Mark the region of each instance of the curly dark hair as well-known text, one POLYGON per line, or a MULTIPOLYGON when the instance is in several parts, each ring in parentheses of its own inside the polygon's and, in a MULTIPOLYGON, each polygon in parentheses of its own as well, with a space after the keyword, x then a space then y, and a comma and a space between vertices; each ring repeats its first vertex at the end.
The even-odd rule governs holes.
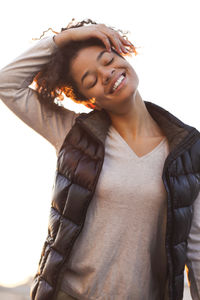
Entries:
MULTIPOLYGON (((104 43, 100 39, 96 38, 91 38, 86 40, 80 41, 71 41, 55 50, 53 54, 52 54, 48 63, 44 65, 34 79, 35 87, 39 101, 47 105, 54 110, 58 109, 58 106, 63 106, 60 102, 64 99, 63 94, 67 97, 72 99, 75 102, 84 104, 86 107, 94 109, 96 107, 91 103, 89 103, 89 99, 80 93, 70 73, 70 61, 76 56, 78 51, 89 46, 101 46, 105 47, 104 43), (55 97, 57 100, 57 105, 55 102, 55 97)), ((68 24, 66 28, 61 28, 61 32, 67 30, 71 28, 75 28, 83 26, 87 24, 98 24, 90 19, 89 19, 73 24, 74 18, 73 20, 68 24)), ((43 32, 39 39, 50 29, 52 32, 57 33, 50 28, 48 30, 43 32)), ((125 33, 121 30, 117 31, 122 33, 124 38, 127 38, 125 33)), ((115 53, 121 56, 118 52, 113 49, 115 53)), ((137 53, 135 50, 135 56, 137 53)), ((109 27, 113 29, 115 28, 109 27)))

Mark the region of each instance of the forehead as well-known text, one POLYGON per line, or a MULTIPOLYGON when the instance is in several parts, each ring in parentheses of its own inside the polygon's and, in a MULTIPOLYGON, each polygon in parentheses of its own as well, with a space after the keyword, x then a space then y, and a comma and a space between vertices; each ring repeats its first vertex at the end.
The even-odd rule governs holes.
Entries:
POLYGON ((81 57, 82 56, 91 55, 95 55, 97 53, 103 51, 101 50, 106 50, 106 48, 102 46, 94 45, 96 46, 89 46, 85 48, 79 50, 77 54, 77 56, 81 57))
POLYGON ((86 48, 84 48, 78 51, 76 56, 72 60, 70 66, 71 64, 71 69, 72 71, 78 67, 78 68, 82 67, 83 68, 87 66, 90 62, 93 63, 95 62, 97 58, 99 53, 106 49, 100 46, 90 46, 86 48))

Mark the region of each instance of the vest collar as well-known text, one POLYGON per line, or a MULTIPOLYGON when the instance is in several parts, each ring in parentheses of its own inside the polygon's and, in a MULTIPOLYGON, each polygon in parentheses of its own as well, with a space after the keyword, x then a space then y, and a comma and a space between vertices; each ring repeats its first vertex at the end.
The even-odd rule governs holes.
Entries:
MULTIPOLYGON (((145 104, 148 111, 152 117, 157 123, 164 133, 168 140, 170 152, 181 143, 188 135, 192 130, 195 130, 195 128, 185 124, 180 120, 172 114, 163 108, 153 103, 148 101, 144 101, 145 104)), ((94 110, 89 113, 82 113, 77 117, 76 121, 84 127, 87 131, 98 139, 104 144, 108 130, 111 124, 111 120, 109 116, 103 108, 102 111, 94 110)))

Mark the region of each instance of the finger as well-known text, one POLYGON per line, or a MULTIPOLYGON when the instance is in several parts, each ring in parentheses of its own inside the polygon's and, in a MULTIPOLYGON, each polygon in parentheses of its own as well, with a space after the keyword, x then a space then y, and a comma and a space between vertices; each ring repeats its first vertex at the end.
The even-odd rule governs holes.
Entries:
POLYGON ((121 47, 121 44, 119 38, 115 35, 109 35, 109 38, 112 44, 119 54, 121 54, 123 50, 121 47))
POLYGON ((119 36, 120 41, 124 44, 128 46, 131 46, 132 44, 129 40, 124 38, 125 37, 119 36))
POLYGON ((100 32, 99 32, 97 33, 96 33, 98 38, 103 42, 106 48, 110 53, 111 51, 111 46, 109 38, 104 34, 100 32))
POLYGON ((126 54, 130 51, 125 47, 129 46, 129 43, 124 44, 123 38, 118 34, 117 35, 116 39, 118 42, 118 44, 121 51, 120 53, 122 54, 122 53, 126 54))
POLYGON ((116 42, 118 46, 116 48, 121 55, 123 51, 126 55, 129 51, 125 48, 125 46, 129 46, 132 44, 124 38, 116 31, 112 29, 111 30, 111 35, 108 37, 112 38, 113 37, 116 42))
POLYGON ((122 53, 122 50, 120 46, 120 42, 118 37, 118 33, 113 29, 108 27, 103 24, 102 23, 99 27, 100 32, 105 35, 106 35, 110 42, 111 42, 113 47, 120 53, 122 53))
POLYGON ((116 49, 119 54, 122 54, 123 52, 126 54, 130 51, 126 49, 125 46, 129 46, 129 48, 132 44, 120 35, 118 32, 111 28, 109 28, 103 24, 102 24, 98 26, 99 30, 99 33, 103 33, 102 34, 101 38, 105 45, 108 51, 110 52, 110 46, 111 48, 110 42, 111 42, 113 47, 116 49))
POLYGON ((127 50, 129 51, 127 53, 129 52, 134 53, 137 55, 137 53, 134 45, 128 40, 127 40, 120 36, 120 41, 126 45, 124 46, 128 47, 128 49, 126 47, 126 51, 127 50))
POLYGON ((124 54, 122 53, 127 54, 129 52, 127 48, 126 50, 126 48, 121 42, 120 45, 119 44, 121 51, 120 55, 121 54, 124 54))
POLYGON ((128 47, 132 47, 133 45, 127 38, 127 40, 121 36, 119 36, 120 41, 124 46, 128 47))
POLYGON ((123 39, 120 38, 120 46, 122 50, 125 54, 129 53, 129 49, 127 49, 128 45, 130 48, 130 45, 126 43, 126 45, 123 40, 123 39))

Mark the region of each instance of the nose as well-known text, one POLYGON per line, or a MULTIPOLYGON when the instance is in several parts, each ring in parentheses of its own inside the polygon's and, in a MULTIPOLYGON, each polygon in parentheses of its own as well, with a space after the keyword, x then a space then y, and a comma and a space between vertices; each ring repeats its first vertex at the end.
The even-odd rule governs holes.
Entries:
POLYGON ((108 68, 105 66, 100 68, 99 67, 99 72, 102 79, 102 81, 103 85, 107 85, 109 83, 113 76, 115 72, 116 71, 112 68, 108 68))

